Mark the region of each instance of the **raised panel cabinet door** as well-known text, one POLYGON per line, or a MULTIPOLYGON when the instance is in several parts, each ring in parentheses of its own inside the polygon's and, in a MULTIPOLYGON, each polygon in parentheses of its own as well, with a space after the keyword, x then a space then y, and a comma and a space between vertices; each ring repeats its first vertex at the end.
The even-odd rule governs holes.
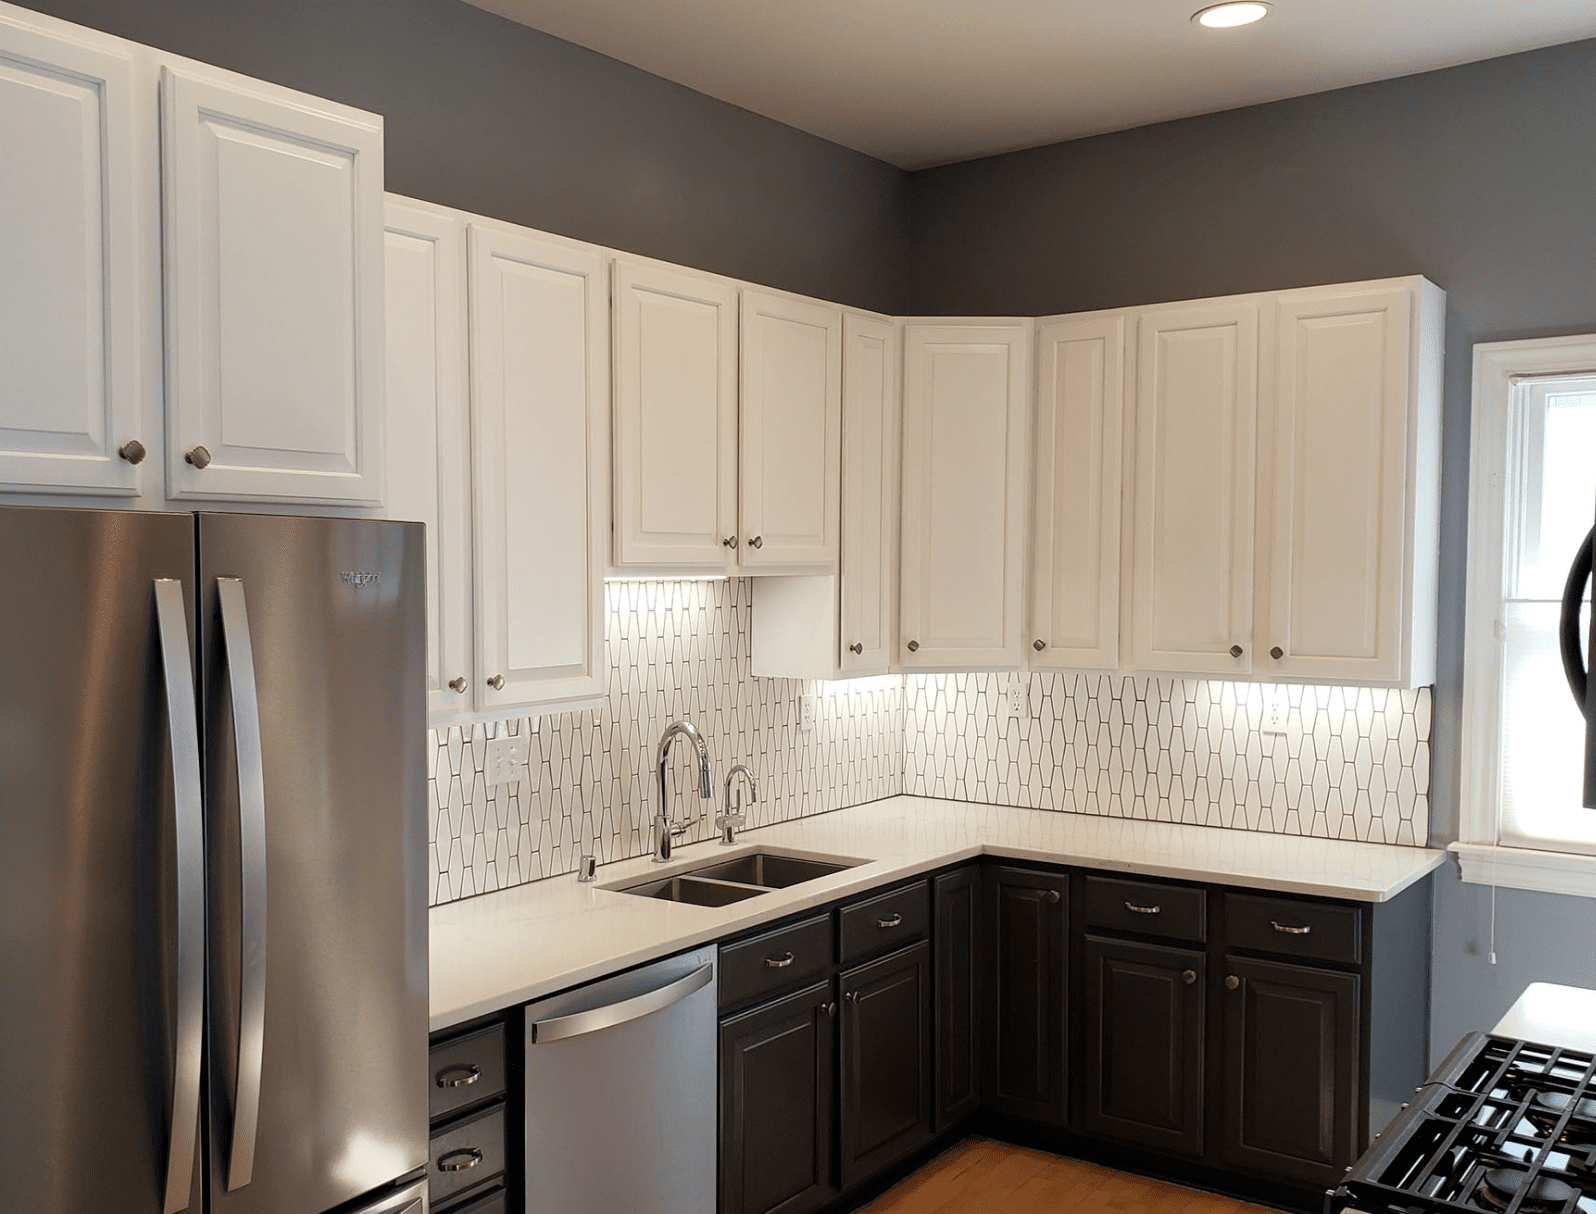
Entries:
POLYGON ((821 1208, 838 1195, 833 1166, 833 1141, 835 1137, 837 1001, 829 979, 720 1023, 719 1035, 720 1079, 720 1214, 801 1214, 821 1208))
POLYGON ((985 1101, 994 1111, 1060 1126, 1067 1118, 1068 1029, 1066 1004, 1067 972, 1066 916, 1068 876, 1061 873, 993 865, 985 870, 985 904, 982 927, 985 976, 984 1049, 985 1101))
POLYGON ((1046 319, 1037 322, 1037 377, 1033 471, 1031 584, 1027 658, 1033 669, 1116 669, 1119 655, 1122 430, 1128 314, 1116 313, 1046 319))
POLYGON ((469 228, 477 676, 484 711, 588 701, 605 693, 603 576, 608 528, 608 484, 609 320, 605 256, 601 250, 523 231, 473 224, 469 228))
POLYGON ((844 316, 842 411, 843 420, 840 585, 840 669, 852 675, 886 674, 892 660, 892 623, 896 561, 895 541, 898 503, 899 346, 897 328, 891 321, 854 314, 844 316))
POLYGON ((0 160, 5 180, 0 192, 0 414, 0 489, 136 496, 140 481, 141 439, 140 347, 146 331, 159 320, 143 314, 137 282, 140 257, 156 258, 156 234, 146 226, 136 198, 133 48, 121 41, 8 9, 0 13, 0 160))
POLYGON ((735 569, 740 538, 737 531, 738 365, 738 305, 736 286, 727 280, 624 258, 614 261, 615 388, 614 415, 615 538, 613 558, 615 566, 673 568, 715 572, 735 569))
POLYGON ((896 661, 904 670, 1022 665, 1025 452, 1029 425, 1030 321, 985 323, 907 323, 905 331, 902 479, 900 622, 896 661))
POLYGON ((1135 669, 1237 677, 1253 670, 1252 633, 1257 354, 1257 302, 1251 298, 1143 310, 1139 319, 1130 585, 1131 668, 1135 669))
POLYGON ((167 496, 178 499, 218 499, 382 505, 384 484, 384 242, 382 118, 205 67, 188 64, 161 68, 167 369, 167 496))
POLYGON ((1218 992, 1224 1025, 1223 1088, 1223 1156, 1228 1163, 1286 1180, 1315 1185, 1333 1185, 1360 1152, 1357 1137, 1361 1037, 1360 1026, 1360 977, 1355 974, 1225 956, 1225 981, 1218 992))
POLYGON ((809 566, 835 571, 838 559, 841 467, 842 315, 838 308, 744 288, 741 293, 739 452, 740 561, 744 567, 809 566))
POLYGON ((430 721, 436 726, 473 709, 475 699, 471 665, 471 618, 470 434, 467 381, 466 228, 464 217, 390 196, 386 202, 385 264, 388 518, 425 523, 427 533, 428 708, 430 721))
POLYGON ((1408 506, 1412 459, 1414 394, 1412 341, 1417 303, 1416 290, 1402 286, 1283 294, 1272 301, 1272 397, 1264 406, 1265 433, 1273 432, 1260 463, 1272 467, 1263 488, 1271 495, 1260 517, 1259 550, 1268 557, 1269 577, 1258 589, 1260 670, 1282 678, 1336 679, 1350 684, 1403 683, 1406 677, 1412 513, 1408 506))
POLYGON ((933 883, 933 922, 936 1064, 935 1070, 936 1128, 939 1133, 979 1107, 981 1099, 981 1052, 980 947, 981 869, 977 863, 938 876, 933 883))
POLYGON ((1085 1069, 1082 1126, 1089 1131, 1165 1151, 1201 1155, 1204 1144, 1204 1054, 1205 954, 1200 951, 1089 936, 1084 938, 1085 1006, 1085 1069))
POLYGON ((840 1065, 841 1119, 841 1179, 844 1190, 903 1157, 931 1138, 933 1118, 933 1072, 931 945, 926 941, 839 976, 842 1054, 840 1065))

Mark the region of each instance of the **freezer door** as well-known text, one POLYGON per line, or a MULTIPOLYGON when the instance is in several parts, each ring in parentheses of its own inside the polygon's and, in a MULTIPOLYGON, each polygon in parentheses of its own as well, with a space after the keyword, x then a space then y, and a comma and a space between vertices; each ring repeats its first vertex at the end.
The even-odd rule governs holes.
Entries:
POLYGON ((203 926, 197 741, 193 736, 192 628, 193 516, 0 507, 0 939, 0 1207, 39 1214, 152 1214, 204 1205, 196 1170, 203 926), (187 719, 177 752, 188 817, 179 829, 166 684, 169 669, 179 690, 178 716, 187 719), (192 990, 179 1037, 179 887, 191 900, 185 976, 192 990), (163 592, 171 651, 163 654, 156 586, 163 592), (179 843, 190 849, 188 871, 179 881, 179 843))
POLYGON ((419 525, 372 521, 206 514, 199 516, 199 608, 210 912, 209 1037, 212 1214, 321 1214, 425 1165, 427 1161, 424 576, 423 530, 419 525))

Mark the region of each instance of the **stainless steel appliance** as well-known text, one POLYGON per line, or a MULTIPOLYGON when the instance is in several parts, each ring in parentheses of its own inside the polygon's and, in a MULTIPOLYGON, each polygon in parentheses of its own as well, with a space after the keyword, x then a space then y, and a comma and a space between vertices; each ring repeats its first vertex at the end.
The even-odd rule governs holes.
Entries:
POLYGON ((525 1063, 527 1208, 543 1214, 615 1214, 620 1211, 647 1211, 651 1214, 706 1214, 716 1209, 717 1143, 717 995, 715 947, 709 945, 527 1006, 525 1063))
POLYGON ((0 1112, 0 1207, 37 1214, 317 1214, 335 1207, 370 1214, 422 1211, 427 1156, 423 533, 417 524, 243 515, 126 513, 0 507, 0 1112))

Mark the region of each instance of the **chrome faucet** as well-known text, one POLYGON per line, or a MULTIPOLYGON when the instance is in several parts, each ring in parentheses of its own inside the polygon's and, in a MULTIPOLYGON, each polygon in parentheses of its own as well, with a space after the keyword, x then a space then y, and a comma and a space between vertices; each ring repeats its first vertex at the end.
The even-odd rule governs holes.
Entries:
POLYGON ((657 863, 671 860, 673 839, 686 831, 695 818, 674 826, 671 822, 669 811, 669 794, 667 780, 667 759, 673 741, 679 736, 685 737, 695 748, 698 760, 700 797, 705 800, 713 800, 713 779, 711 761, 707 747, 699 731, 690 723, 684 720, 669 725, 663 733, 658 747, 657 764, 659 787, 659 813, 656 825, 656 843, 654 859, 657 863))
POLYGON ((729 771, 725 784, 725 811, 715 819, 715 825, 722 833, 721 844, 728 846, 735 844, 735 831, 743 827, 746 822, 740 791, 734 813, 732 806, 732 786, 739 773, 747 780, 750 804, 758 804, 758 783, 752 771, 746 764, 737 764, 729 771))

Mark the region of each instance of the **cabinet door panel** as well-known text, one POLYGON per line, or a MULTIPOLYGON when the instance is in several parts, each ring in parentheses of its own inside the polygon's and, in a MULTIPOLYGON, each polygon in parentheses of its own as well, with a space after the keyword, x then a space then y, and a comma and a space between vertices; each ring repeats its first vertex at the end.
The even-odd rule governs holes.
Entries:
POLYGON ((1034 457, 1033 540, 1028 658, 1032 668, 1116 669, 1119 651, 1121 436, 1126 349, 1126 316, 1121 314, 1038 321, 1036 424, 1034 457))
POLYGON ((0 158, 7 184, 0 192, 0 312, 0 489, 137 495, 141 469, 118 456, 118 449, 140 432, 139 349, 144 327, 159 323, 142 315, 137 291, 138 241, 147 240, 153 255, 154 237, 141 220, 135 198, 133 66, 126 44, 82 30, 69 37, 35 26, 16 10, 0 16, 0 158))
POLYGON ((167 67, 162 72, 168 371, 168 495, 177 498, 280 499, 380 505, 383 491, 383 184, 381 119, 229 77, 167 67), (209 460, 184 458, 203 446, 209 460))
POLYGON ((720 1214, 799 1214, 825 1206, 838 1192, 833 1180, 832 1144, 835 1127, 836 1004, 830 979, 724 1022, 720 1026, 721 1119, 720 1214))
POLYGON ((896 327, 890 322, 850 314, 844 317, 843 382, 842 406, 844 427, 840 610, 842 620, 840 666, 847 674, 885 674, 892 660, 892 619, 896 563, 898 391, 899 352, 896 327))
POLYGON ((737 535, 737 289, 727 281, 622 259, 615 262, 615 563, 619 566, 662 566, 714 571, 735 568, 735 552, 724 541, 737 535))
POLYGON ((1226 956, 1226 988, 1221 992, 1224 1026, 1224 1155, 1228 1162, 1285 1179, 1316 1185, 1334 1184, 1358 1153, 1356 1126, 1359 1100, 1360 982, 1358 975, 1226 956))
POLYGON ((1000 1112, 1062 1126, 1067 1116, 1066 914, 1068 878, 1063 874, 997 866, 986 870, 986 904, 983 923, 987 997, 985 1066, 987 1103, 1000 1112))
POLYGON ((908 325, 905 330, 905 381, 903 423, 901 618, 898 663, 909 670, 1021 664, 1025 478, 1024 459, 1028 425, 1029 323, 908 325))
POLYGON ((466 379, 465 220, 390 197, 386 206, 387 429, 388 517, 427 525, 428 705, 432 723, 442 725, 474 705, 471 660, 469 417, 466 379))
POLYGON ((1257 304, 1248 299, 1146 311, 1139 322, 1132 582, 1132 664, 1135 669, 1240 676, 1251 671, 1256 410, 1257 304))
POLYGON ((1087 936, 1085 940, 1086 1073, 1083 1124, 1088 1130, 1158 1149, 1201 1155, 1204 1138, 1203 1070, 1205 955, 1198 951, 1087 936))
POLYGON ((842 316, 836 308, 743 289, 741 303, 740 353, 739 512, 742 540, 739 557, 744 567, 812 565, 835 570, 838 554, 841 462, 842 316))
POLYGON ((930 1138, 933 1118, 930 943, 923 943, 845 973, 840 977, 842 1027, 841 1092, 841 1177, 845 1189, 902 1157, 930 1138))
POLYGON ((1264 414, 1273 427, 1268 511, 1261 519, 1259 544, 1269 559, 1269 579, 1260 587, 1259 608, 1267 623, 1259 645, 1283 650, 1280 660, 1264 659, 1261 667, 1282 677, 1335 678, 1351 684, 1402 681, 1405 568, 1407 552, 1411 336, 1415 300, 1411 289, 1396 288, 1328 297, 1321 293, 1281 296, 1274 304, 1273 398, 1264 414))
POLYGON ((473 224, 470 231, 473 420, 476 526, 478 681, 485 710, 589 700, 604 693, 603 583, 607 492, 608 317, 604 257, 599 250, 473 224))
POLYGON ((975 1110, 981 1101, 980 1050, 981 1035, 979 965, 981 888, 980 865, 970 865, 935 878, 933 894, 933 942, 935 951, 936 1125, 939 1132, 975 1110))

